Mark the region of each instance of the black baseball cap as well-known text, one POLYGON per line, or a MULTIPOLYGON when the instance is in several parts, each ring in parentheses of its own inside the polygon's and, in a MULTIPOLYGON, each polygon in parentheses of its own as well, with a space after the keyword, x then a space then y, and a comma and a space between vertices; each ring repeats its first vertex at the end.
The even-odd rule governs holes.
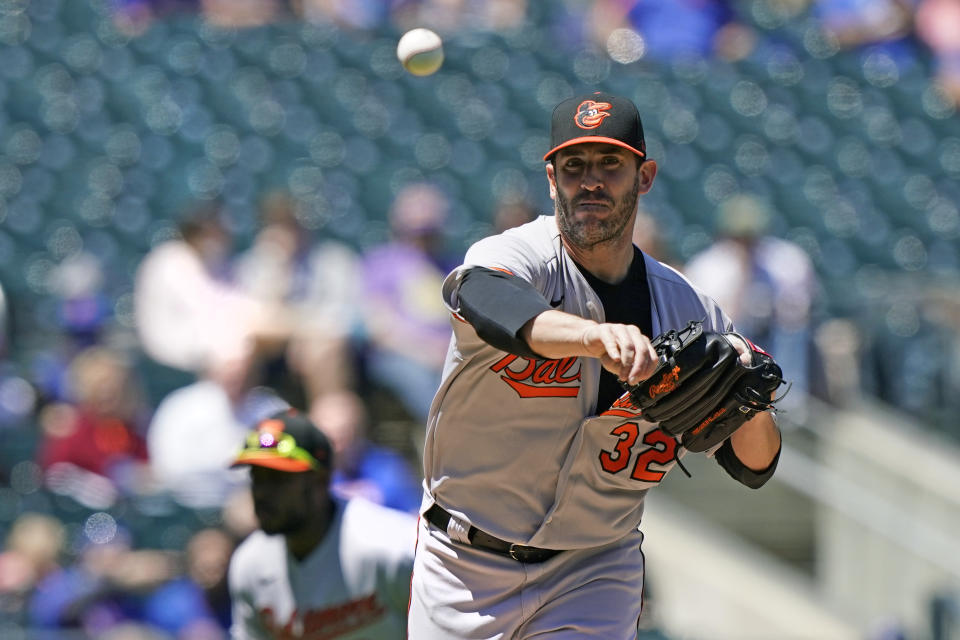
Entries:
POLYGON ((259 422, 254 430, 248 434, 241 449, 231 466, 250 465, 266 467, 282 471, 299 472, 328 468, 332 465, 332 450, 329 440, 309 419, 295 409, 290 408, 277 413, 259 422))
POLYGON ((646 157, 643 129, 639 113, 634 103, 629 99, 602 92, 596 92, 570 98, 558 104, 553 111, 551 123, 551 149, 543 158, 545 162, 560 149, 573 145, 589 142, 605 142, 628 149, 642 158, 646 157))

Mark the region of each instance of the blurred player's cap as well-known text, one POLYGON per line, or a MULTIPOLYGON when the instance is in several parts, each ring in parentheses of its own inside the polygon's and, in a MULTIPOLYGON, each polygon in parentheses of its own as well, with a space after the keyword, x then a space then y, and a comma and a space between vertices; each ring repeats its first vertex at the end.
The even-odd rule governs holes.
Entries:
POLYGON ((329 468, 332 463, 332 448, 326 436, 306 417, 294 409, 287 409, 274 414, 258 423, 256 429, 248 434, 242 449, 233 462, 233 466, 246 465, 256 465, 289 472, 298 472, 329 468))
POLYGON ((642 158, 646 156, 643 129, 639 113, 633 102, 629 99, 601 92, 568 98, 556 106, 553 112, 551 124, 551 150, 542 158, 546 161, 559 150, 572 145, 590 142, 603 142, 626 148, 642 158))

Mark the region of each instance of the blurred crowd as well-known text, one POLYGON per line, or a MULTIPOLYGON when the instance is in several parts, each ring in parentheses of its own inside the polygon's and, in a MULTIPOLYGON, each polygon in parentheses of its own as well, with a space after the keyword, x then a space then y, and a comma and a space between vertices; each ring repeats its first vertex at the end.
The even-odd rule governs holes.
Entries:
POLYGON ((517 0, 477 2, 458 0, 118 0, 117 22, 130 33, 142 33, 153 21, 177 12, 198 12, 214 24, 239 28, 257 26, 274 21, 292 19, 334 24, 343 29, 364 33, 390 26, 400 32, 426 25, 442 35, 467 31, 491 31, 506 32, 522 30, 532 16, 549 27, 559 46, 576 51, 587 43, 607 50, 615 61, 633 61, 643 56, 672 62, 687 57, 717 56, 729 60, 744 59, 759 39, 751 24, 759 20, 766 27, 810 14, 820 23, 827 41, 824 46, 844 49, 869 48, 890 54, 899 63, 908 65, 928 57, 945 93, 960 102, 960 4, 955 0, 683 0, 653 3, 645 0, 565 0, 543 4, 517 0))
POLYGON ((223 637, 230 613, 223 582, 230 552, 256 525, 250 506, 248 473, 228 467, 253 424, 287 405, 304 410, 327 435, 335 452, 332 491, 345 497, 360 496, 402 511, 416 512, 421 498, 418 444, 448 341, 449 324, 437 293, 440 281, 457 259, 445 247, 444 227, 449 201, 441 189, 428 183, 413 183, 400 190, 390 213, 390 237, 362 252, 329 238, 316 238, 298 222, 297 201, 281 191, 263 195, 261 227, 247 247, 236 247, 221 202, 185 210, 174 235, 144 255, 134 275, 132 332, 119 327, 110 313, 98 313, 97 259, 88 254, 63 268, 76 271, 59 277, 89 282, 62 299, 64 318, 61 340, 36 354, 32 381, 10 374, 7 393, 29 388, 34 401, 8 407, 3 434, 28 440, 0 466, 0 475, 8 486, 0 501, 10 524, 0 565, 0 635, 4 628, 78 629, 97 634, 138 625, 177 637, 223 637))
MULTIPOLYGON (((397 189, 387 214, 388 237, 361 249, 305 226, 304 203, 283 190, 257 195, 258 227, 250 242, 238 243, 226 203, 206 200, 184 210, 171 237, 156 243, 135 267, 133 296, 121 304, 104 295, 105 268, 92 251, 73 252, 49 273, 59 334, 23 363, 11 359, 10 340, 29 328, 11 326, 7 300, 0 289, 0 551, 0 637, 27 638, 23 629, 71 629, 106 638, 223 638, 230 615, 224 573, 232 550, 256 527, 245 473, 227 467, 253 423, 287 404, 305 411, 331 441, 335 454, 334 491, 415 513, 421 499, 418 446, 449 341, 449 320, 439 297, 440 282, 461 257, 448 234, 451 199, 440 185, 417 181, 397 189)), ((199 11, 214 23, 244 28, 280 18, 331 22, 348 31, 430 26, 445 34, 464 29, 517 30, 535 13, 559 45, 573 49, 591 42, 621 62, 648 57, 719 56, 732 61, 746 56, 756 38, 742 12, 752 11, 752 20, 783 21, 809 13, 822 23, 828 47, 881 48, 896 61, 930 59, 945 92, 960 102, 960 0, 820 0, 638 2, 626 0, 544 3, 504 0, 479 3, 453 0, 120 0, 116 19, 134 38, 174 12, 199 11)), ((709 247, 681 261, 659 240, 656 218, 641 212, 634 237, 643 250, 681 269, 732 314, 740 329, 779 358, 794 386, 791 409, 801 421, 805 392, 838 404, 866 389, 910 411, 920 405, 954 406, 960 379, 960 344, 955 340, 930 346, 953 362, 904 387, 892 364, 912 357, 905 344, 928 322, 958 334, 960 310, 952 289, 927 292, 921 317, 905 309, 891 319, 905 342, 869 349, 870 335, 851 323, 824 317, 822 284, 804 247, 780 237, 771 222, 771 204, 758 194, 737 193, 718 204, 709 247)), ((527 222, 540 212, 519 196, 494 203, 484 229, 497 232, 527 222)))

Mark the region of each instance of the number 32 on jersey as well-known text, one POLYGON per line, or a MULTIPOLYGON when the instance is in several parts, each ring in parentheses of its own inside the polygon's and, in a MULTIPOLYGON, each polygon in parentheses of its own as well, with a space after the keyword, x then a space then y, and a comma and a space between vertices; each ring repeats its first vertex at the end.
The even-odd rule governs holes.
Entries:
POLYGON ((605 473, 618 474, 625 471, 630 465, 634 447, 642 436, 642 443, 648 446, 644 448, 639 447, 630 471, 630 478, 637 481, 653 484, 659 483, 676 462, 678 441, 657 427, 650 430, 651 424, 640 421, 630 421, 618 425, 610 431, 610 435, 618 438, 612 450, 602 450, 599 455, 600 464, 605 473))

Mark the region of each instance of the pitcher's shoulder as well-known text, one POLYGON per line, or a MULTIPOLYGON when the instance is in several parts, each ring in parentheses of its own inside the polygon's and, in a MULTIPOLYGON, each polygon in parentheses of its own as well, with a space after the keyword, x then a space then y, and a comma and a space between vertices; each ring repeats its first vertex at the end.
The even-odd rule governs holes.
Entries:
POLYGON ((649 255, 644 253, 645 264, 647 273, 649 279, 655 279, 664 284, 679 286, 695 290, 694 286, 686 276, 678 269, 665 263, 659 261, 649 255))

